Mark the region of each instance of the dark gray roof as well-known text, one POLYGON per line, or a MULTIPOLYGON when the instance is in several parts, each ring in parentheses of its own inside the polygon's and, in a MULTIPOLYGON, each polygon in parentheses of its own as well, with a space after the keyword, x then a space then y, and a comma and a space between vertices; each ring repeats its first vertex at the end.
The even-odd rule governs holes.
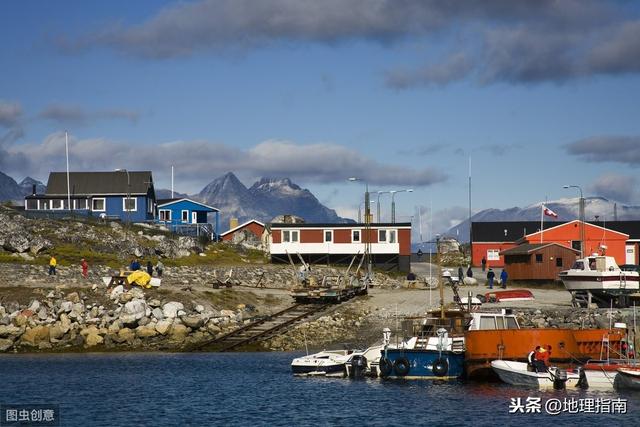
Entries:
POLYGON ((550 246, 559 246, 563 248, 576 253, 579 254, 579 251, 554 242, 549 243, 523 244, 516 247, 505 250, 500 252, 500 255, 525 255, 530 254, 545 247, 550 246))
MULTIPOLYGON (((485 222, 472 222, 472 236, 473 242, 515 242, 523 238, 527 234, 531 234, 540 231, 540 221, 489 221, 485 222)), ((585 221, 587 223, 602 227, 629 235, 629 239, 640 239, 640 221, 585 221)), ((571 221, 550 221, 544 220, 544 230, 564 224, 571 221)))
MULTIPOLYGON (((69 176, 70 186, 70 193, 73 195, 87 195, 132 194, 147 194, 148 190, 153 187, 152 175, 150 171, 128 171, 129 185, 128 180, 127 173, 119 171, 113 171, 109 172, 70 172, 69 176)), ((51 172, 48 179, 46 195, 67 195, 67 176, 66 172, 51 172)))

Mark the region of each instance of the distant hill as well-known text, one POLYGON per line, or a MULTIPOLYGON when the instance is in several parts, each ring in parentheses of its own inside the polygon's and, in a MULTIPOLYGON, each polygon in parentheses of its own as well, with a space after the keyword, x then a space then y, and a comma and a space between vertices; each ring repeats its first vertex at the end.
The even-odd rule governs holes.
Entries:
POLYGON ((227 230, 230 218, 237 218, 241 223, 251 219, 256 219, 263 222, 268 222, 278 215, 289 214, 301 217, 307 222, 352 222, 352 220, 339 217, 335 211, 324 206, 318 200, 309 190, 300 187, 287 178, 263 178, 248 188, 232 173, 230 172, 212 181, 202 191, 193 197, 221 210, 221 230, 227 230))
POLYGON ((173 197, 170 189, 157 189, 155 190, 156 196, 156 200, 175 198, 186 198, 190 197, 185 193, 182 193, 174 191, 173 193, 173 197))
POLYGON ((24 201, 24 196, 22 187, 12 178, 4 173, 0 172, 0 201, 24 201))
POLYGON ((30 177, 26 177, 18 184, 22 189, 23 196, 29 195, 33 193, 33 186, 36 186, 35 190, 37 194, 44 194, 46 191, 46 185, 40 181, 34 179, 30 177))

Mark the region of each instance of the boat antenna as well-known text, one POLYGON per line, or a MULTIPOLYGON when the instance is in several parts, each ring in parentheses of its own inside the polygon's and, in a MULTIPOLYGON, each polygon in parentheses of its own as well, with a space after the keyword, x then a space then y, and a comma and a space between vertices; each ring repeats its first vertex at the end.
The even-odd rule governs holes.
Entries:
POLYGON ((308 356, 309 354, 307 341, 306 337, 306 333, 303 329, 303 336, 305 345, 306 355, 308 356))

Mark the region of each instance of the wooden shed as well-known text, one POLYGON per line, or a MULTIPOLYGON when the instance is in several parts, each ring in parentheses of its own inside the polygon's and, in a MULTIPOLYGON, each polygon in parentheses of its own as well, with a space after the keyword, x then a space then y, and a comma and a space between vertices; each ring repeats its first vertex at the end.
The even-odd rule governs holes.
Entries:
POLYGON ((553 281, 558 280, 558 275, 561 271, 569 269, 573 264, 579 255, 579 251, 557 243, 541 243, 535 244, 525 243, 516 247, 502 251, 499 255, 504 256, 506 270, 510 280, 527 281, 553 281))

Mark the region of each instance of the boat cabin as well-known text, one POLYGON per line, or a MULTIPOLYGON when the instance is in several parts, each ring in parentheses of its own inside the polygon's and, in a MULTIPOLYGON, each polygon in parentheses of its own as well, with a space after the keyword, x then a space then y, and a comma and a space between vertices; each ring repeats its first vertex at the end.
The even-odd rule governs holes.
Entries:
POLYGON ((475 330, 520 329, 516 316, 503 310, 501 313, 495 313, 479 312, 471 313, 471 321, 468 330, 475 330))
POLYGON ((576 260, 571 269, 574 270, 596 271, 600 272, 615 271, 621 270, 620 269, 615 260, 615 258, 608 256, 593 256, 582 259, 576 260))

